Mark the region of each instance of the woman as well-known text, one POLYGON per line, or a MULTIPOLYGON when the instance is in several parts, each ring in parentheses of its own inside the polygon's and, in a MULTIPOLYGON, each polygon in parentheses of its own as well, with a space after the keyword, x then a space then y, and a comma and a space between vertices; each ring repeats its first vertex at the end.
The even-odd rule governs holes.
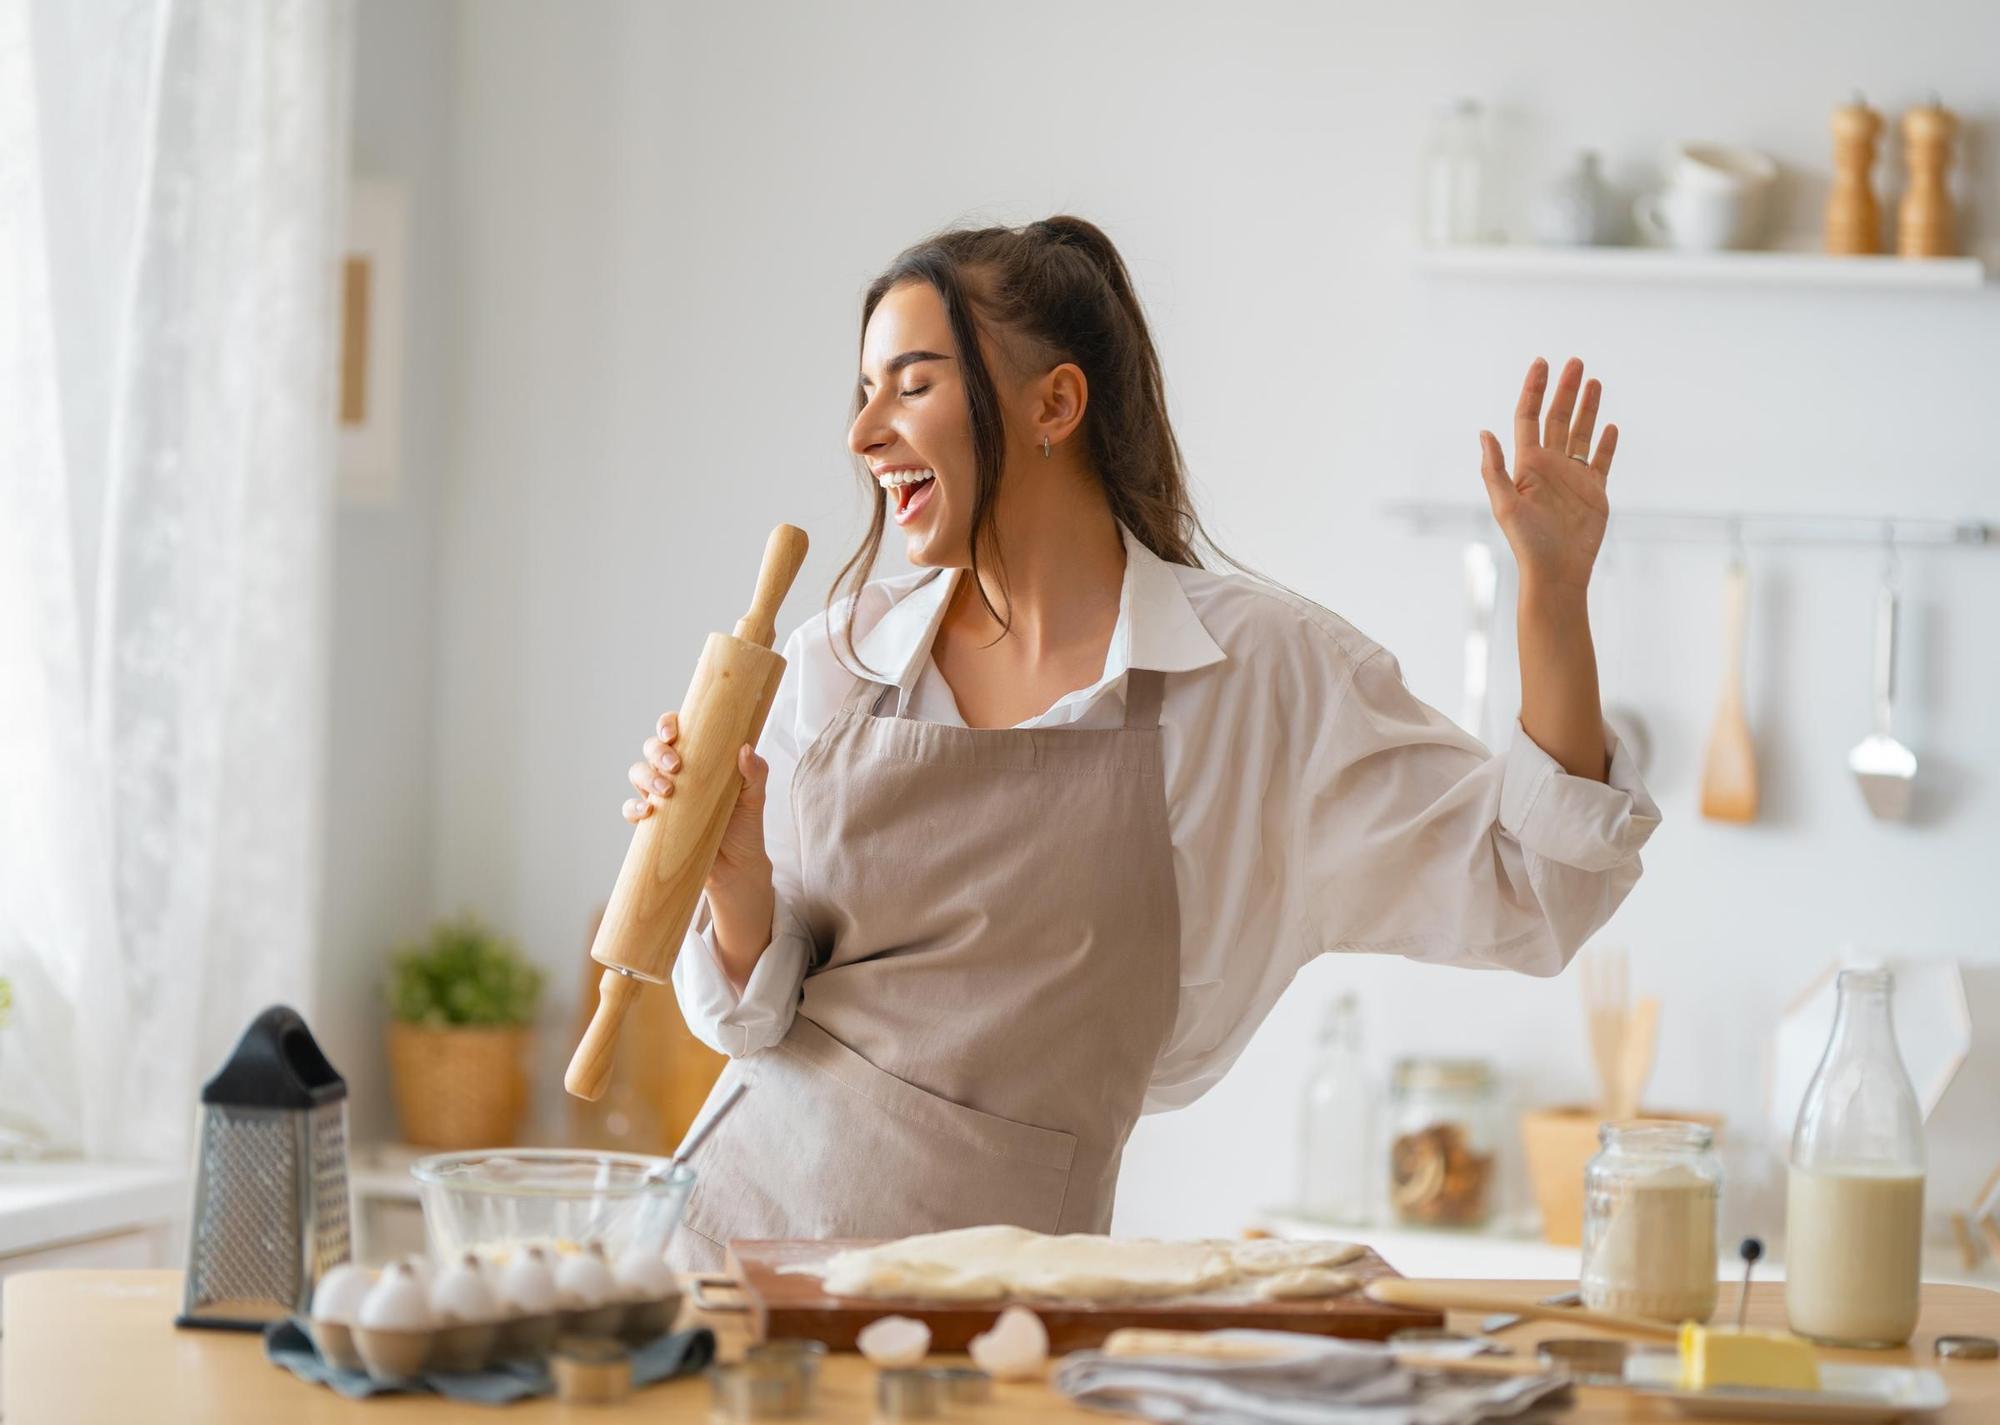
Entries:
MULTIPOLYGON (((871 531, 841 574, 847 593, 794 633, 761 750, 739 750, 744 786, 673 977, 693 1032, 729 1056, 717 1093, 748 1073, 757 1085, 711 1140, 674 1254, 681 1267, 713 1270, 732 1237, 886 1237, 991 1222, 1056 1232, 1108 1230, 1120 1153, 1139 1113, 1187 1104, 1221 1076, 1304 961, 1327 951, 1374 951, 1553 976, 1625 897, 1658 812, 1601 716, 1584 590, 1605 527, 1614 426, 1590 450, 1600 390, 1570 361, 1542 417, 1548 369, 1537 359, 1516 406, 1514 475, 1492 434, 1481 432, 1482 476, 1520 569, 1521 716, 1508 751, 1497 757, 1405 689, 1394 658, 1336 615, 1267 581, 1199 566, 1194 515, 1153 346, 1123 262, 1100 229, 1071 216, 1022 228, 947 232, 905 251, 866 293, 852 450, 866 462, 875 500, 871 531), (869 582, 889 512, 919 572, 869 582)), ((669 712, 631 770, 633 821, 673 795, 677 725, 669 712)))

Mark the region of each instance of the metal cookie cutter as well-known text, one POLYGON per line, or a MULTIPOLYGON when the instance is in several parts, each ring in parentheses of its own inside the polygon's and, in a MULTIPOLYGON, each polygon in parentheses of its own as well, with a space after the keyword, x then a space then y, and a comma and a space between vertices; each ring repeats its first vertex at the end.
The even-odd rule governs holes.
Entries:
POLYGON ((878 1420, 895 1421, 932 1418, 937 1415, 939 1409, 940 1383, 933 1372, 920 1369, 886 1369, 878 1373, 876 1399, 878 1420))
POLYGON ((970 1405, 988 1403, 993 1398, 993 1378, 985 1371, 968 1367, 930 1367, 923 1372, 934 1380, 944 1401, 951 1405, 970 1405))
POLYGON ((712 1394, 714 1419, 730 1423, 795 1418, 807 1412, 806 1376, 795 1360, 764 1358, 712 1366, 708 1372, 712 1394))

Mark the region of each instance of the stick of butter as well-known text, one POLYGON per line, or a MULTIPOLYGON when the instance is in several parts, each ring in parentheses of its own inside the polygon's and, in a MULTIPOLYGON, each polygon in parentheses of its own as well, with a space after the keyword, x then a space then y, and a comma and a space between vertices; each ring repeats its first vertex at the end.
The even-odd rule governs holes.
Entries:
POLYGON ((1712 1329, 1690 1321, 1683 1324, 1679 1335, 1680 1389, 1703 1390, 1718 1387, 1746 1386, 1769 1389, 1814 1391, 1820 1388, 1819 1374, 1811 1345, 1799 1337, 1777 1333, 1712 1329))

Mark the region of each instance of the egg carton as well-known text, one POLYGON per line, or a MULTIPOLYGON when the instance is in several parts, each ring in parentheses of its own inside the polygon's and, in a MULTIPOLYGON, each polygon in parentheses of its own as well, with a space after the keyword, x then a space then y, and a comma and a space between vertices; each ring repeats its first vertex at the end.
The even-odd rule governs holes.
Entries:
POLYGON ((547 1360, 560 1337, 616 1339, 636 1348, 672 1331, 683 1298, 668 1269, 614 1277, 596 1244, 588 1244, 557 1270, 539 1247, 525 1251, 526 1266, 500 1273, 473 1252, 440 1269, 422 1257, 405 1258, 376 1273, 350 1264, 330 1271, 315 1293, 309 1324, 314 1345, 327 1364, 364 1373, 385 1384, 409 1384, 426 1371, 473 1372, 510 1360, 547 1360), (578 1257, 596 1264, 575 1267, 578 1257))

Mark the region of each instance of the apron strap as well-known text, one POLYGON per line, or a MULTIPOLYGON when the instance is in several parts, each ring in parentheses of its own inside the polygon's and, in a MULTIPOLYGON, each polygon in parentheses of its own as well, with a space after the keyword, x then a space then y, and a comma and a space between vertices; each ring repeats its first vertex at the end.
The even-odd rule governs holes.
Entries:
POLYGON ((1150 730, 1157 727, 1163 694, 1164 674, 1159 669, 1128 669, 1126 677, 1124 727, 1129 730, 1150 730))
POLYGON ((855 685, 844 702, 843 710, 865 716, 880 716, 883 702, 889 695, 899 691, 896 684, 882 684, 866 678, 857 678, 855 685))

